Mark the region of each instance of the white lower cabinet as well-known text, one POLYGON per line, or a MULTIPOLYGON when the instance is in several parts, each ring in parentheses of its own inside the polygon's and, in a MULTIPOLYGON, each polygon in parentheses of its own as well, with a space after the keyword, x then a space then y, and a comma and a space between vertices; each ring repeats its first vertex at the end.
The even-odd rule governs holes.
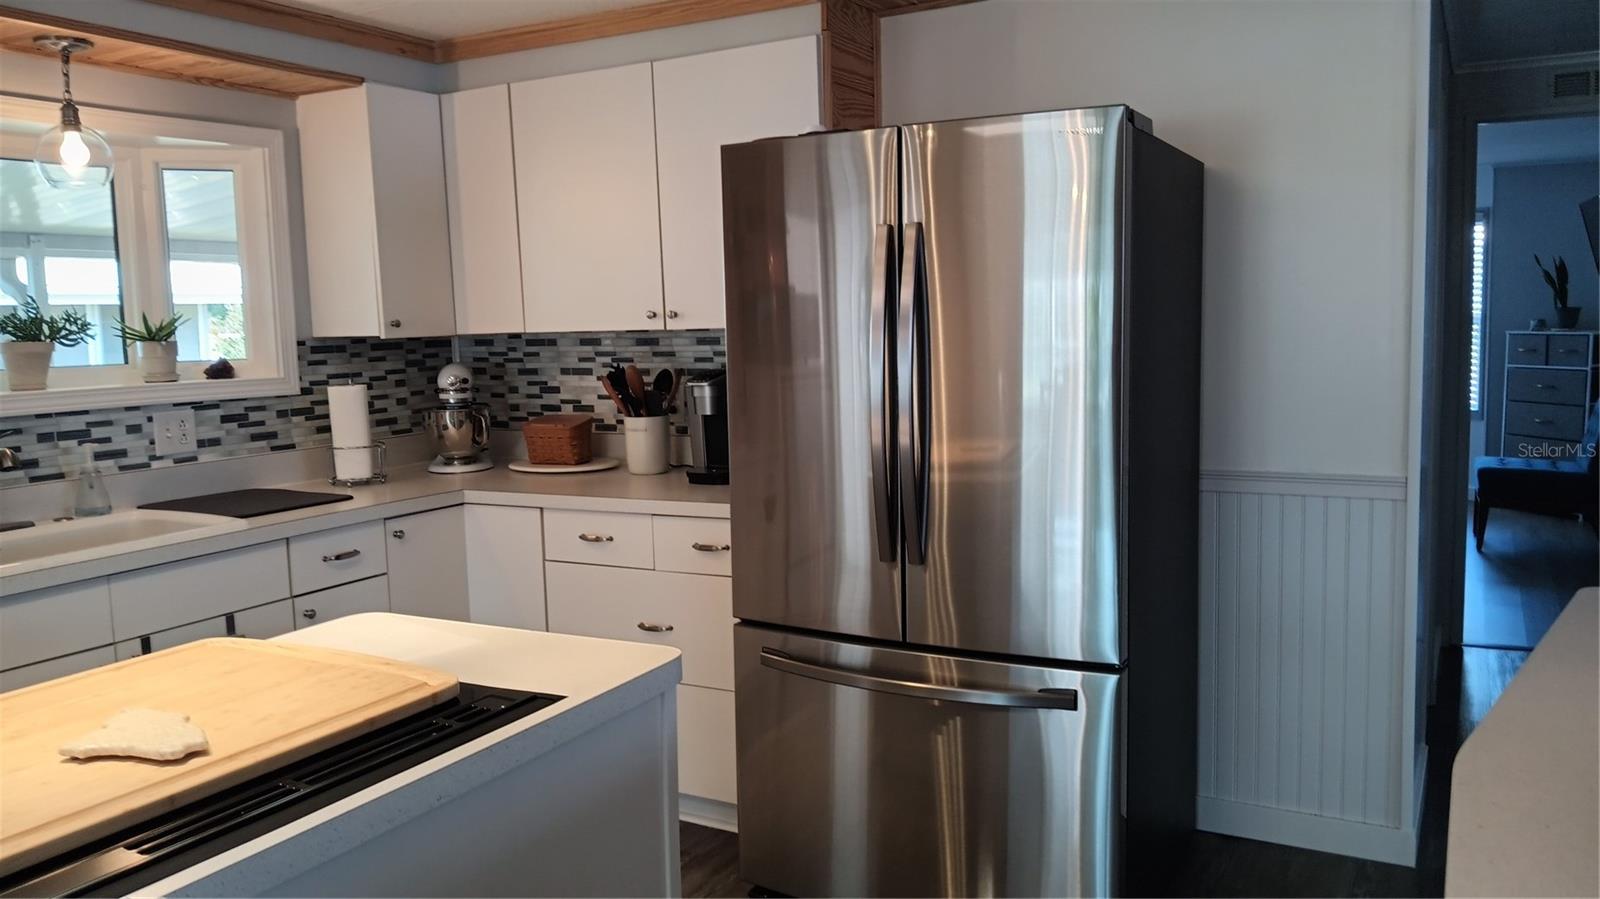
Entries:
POLYGON ((133 639, 179 626, 218 617, 240 609, 289 597, 289 565, 283 540, 262 544, 111 576, 109 582, 113 628, 116 640, 133 639))
POLYGON ((383 527, 387 544, 387 561, 389 577, 389 609, 395 613, 462 621, 471 620, 468 599, 467 566, 463 506, 455 506, 384 520, 383 527))
POLYGON ((265 639, 295 630, 295 619, 292 599, 284 599, 279 601, 233 613, 234 622, 233 635, 257 639, 265 639))
POLYGON ((306 627, 348 615, 366 612, 390 611, 388 576, 380 576, 293 598, 293 604, 296 628, 306 627))
POLYGON ((0 669, 12 669, 66 656, 111 643, 113 639, 110 593, 105 577, 22 593, 0 598, 0 669))
POLYGON ((736 805, 736 749, 734 735, 734 692, 680 684, 677 694, 678 724, 679 792, 736 805))
POLYGON ((0 693, 13 690, 98 667, 116 661, 118 657, 112 646, 102 646, 97 648, 23 666, 0 672, 0 693))
POLYGON ((545 631, 547 625, 544 561, 542 534, 543 510, 531 508, 467 504, 464 508, 470 621, 477 623, 545 631))

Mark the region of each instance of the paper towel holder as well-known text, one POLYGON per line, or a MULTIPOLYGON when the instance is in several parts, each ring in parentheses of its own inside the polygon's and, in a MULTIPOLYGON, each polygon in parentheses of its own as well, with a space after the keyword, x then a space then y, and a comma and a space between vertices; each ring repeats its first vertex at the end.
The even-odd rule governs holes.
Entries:
POLYGON ((346 487, 365 486, 386 483, 387 479, 386 468, 386 443, 382 441, 375 441, 367 445, 347 447, 336 446, 330 447, 330 455, 345 450, 375 452, 373 473, 370 477, 360 478, 341 478, 332 475, 328 480, 330 485, 346 487))

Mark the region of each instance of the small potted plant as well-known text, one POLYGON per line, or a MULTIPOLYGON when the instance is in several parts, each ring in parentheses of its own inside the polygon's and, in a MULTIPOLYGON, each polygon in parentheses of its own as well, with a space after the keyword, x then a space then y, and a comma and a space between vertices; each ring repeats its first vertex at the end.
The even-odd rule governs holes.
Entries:
POLYGON ((153 322, 142 313, 139 325, 132 325, 119 318, 114 329, 115 333, 126 343, 138 344, 138 364, 143 379, 147 384, 178 381, 177 364, 178 347, 176 339, 177 332, 186 319, 181 313, 153 322))
POLYGON ((1554 256, 1552 269, 1546 269, 1539 256, 1535 254, 1535 260, 1545 281, 1552 291, 1557 321, 1557 328, 1564 330, 1576 329, 1581 313, 1581 307, 1569 307, 1569 272, 1563 257, 1554 256))
POLYGON ((6 367, 9 390, 18 391, 44 389, 47 385, 48 371, 55 346, 74 347, 86 343, 94 326, 86 317, 72 309, 56 316, 46 316, 35 299, 30 294, 20 303, 18 308, 0 317, 0 334, 10 339, 0 343, 0 354, 6 367))

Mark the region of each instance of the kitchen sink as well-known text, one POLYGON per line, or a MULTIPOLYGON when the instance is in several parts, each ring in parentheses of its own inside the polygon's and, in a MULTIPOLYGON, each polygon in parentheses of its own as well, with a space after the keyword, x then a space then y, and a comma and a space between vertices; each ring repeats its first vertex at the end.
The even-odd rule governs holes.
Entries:
POLYGON ((41 523, 30 528, 0 532, 0 576, 13 575, 48 567, 152 548, 241 529, 248 525, 244 520, 219 515, 151 510, 127 510, 103 516, 41 523))

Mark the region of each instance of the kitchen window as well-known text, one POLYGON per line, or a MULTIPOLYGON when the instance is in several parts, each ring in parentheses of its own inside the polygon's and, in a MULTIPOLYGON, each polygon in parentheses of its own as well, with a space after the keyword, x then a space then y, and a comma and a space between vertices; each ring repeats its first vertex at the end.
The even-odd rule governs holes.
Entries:
POLYGON ((1484 358, 1483 331, 1487 292, 1487 250, 1489 215, 1488 209, 1477 209, 1472 229, 1471 252, 1470 320, 1470 342, 1468 400, 1470 412, 1475 416, 1482 416, 1482 391, 1484 358))
POLYGON ((45 183, 31 160, 37 133, 52 124, 56 106, 0 96, 0 313, 32 295, 47 315, 75 309, 95 326, 85 345, 55 349, 47 391, 0 391, 0 415, 166 402, 297 393, 282 133, 268 130, 100 110, 85 110, 85 122, 105 134, 117 159, 111 183, 99 188, 59 189, 45 183), (125 347, 113 332, 117 320, 165 319, 176 313, 185 316, 178 335, 179 382, 143 384, 132 347, 125 347), (202 371, 219 357, 228 359, 236 372, 232 380, 207 381, 202 371))

